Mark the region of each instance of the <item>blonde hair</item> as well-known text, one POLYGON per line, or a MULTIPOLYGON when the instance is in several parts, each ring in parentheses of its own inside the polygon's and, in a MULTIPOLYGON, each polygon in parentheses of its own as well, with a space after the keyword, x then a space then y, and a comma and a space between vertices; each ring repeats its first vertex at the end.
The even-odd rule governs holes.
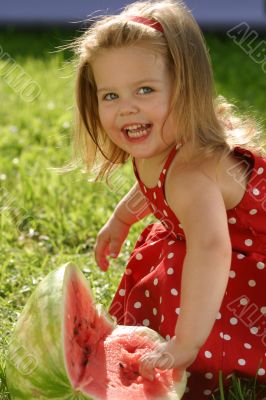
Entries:
MULTIPOLYGON (((71 45, 78 57, 76 63, 77 72, 76 83, 76 127, 73 138, 76 160, 81 160, 86 165, 86 169, 96 175, 95 181, 106 176, 106 183, 111 172, 118 166, 125 163, 130 155, 113 143, 104 130, 99 119, 96 87, 91 62, 100 50, 125 47, 144 44, 153 48, 164 57, 174 81, 174 90, 170 110, 174 111, 177 123, 176 142, 184 142, 190 141, 192 150, 197 148, 198 160, 210 156, 219 149, 221 156, 231 151, 237 145, 251 149, 258 154, 264 154, 264 148, 256 142, 260 135, 260 128, 253 119, 238 117, 235 107, 220 96, 215 96, 211 63, 203 35, 198 25, 189 11, 181 1, 167 0, 151 1, 136 2, 126 6, 119 15, 104 16, 95 22, 77 39, 71 45), (127 19, 132 16, 140 16, 157 21, 162 25, 164 32, 162 33, 148 26, 127 19)), ((189 153, 186 160, 190 159, 189 153)))

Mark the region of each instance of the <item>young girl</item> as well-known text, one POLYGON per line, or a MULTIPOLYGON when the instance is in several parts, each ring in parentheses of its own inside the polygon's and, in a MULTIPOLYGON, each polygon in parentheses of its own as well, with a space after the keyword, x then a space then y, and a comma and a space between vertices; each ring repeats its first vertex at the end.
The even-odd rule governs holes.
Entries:
POLYGON ((152 212, 159 221, 146 227, 136 244, 109 310, 119 324, 148 326, 158 332, 168 341, 140 359, 140 373, 146 378, 153 379, 154 368, 170 368, 187 369, 189 378, 184 399, 209 399, 218 386, 219 371, 223 372, 224 379, 234 372, 250 377, 257 375, 260 382, 266 382, 266 300, 264 295, 266 271, 266 160, 263 149, 254 141, 259 132, 251 121, 239 119, 232 111, 232 107, 222 98, 214 96, 212 73, 208 54, 198 25, 182 3, 171 0, 132 3, 118 15, 104 17, 89 28, 75 43, 79 57, 77 83, 78 124, 76 144, 81 150, 88 169, 96 166, 100 170, 96 179, 109 174, 112 169, 132 158, 136 182, 130 191, 118 204, 111 217, 98 234, 95 247, 95 258, 103 272, 108 268, 108 256, 117 257, 132 225, 152 212))

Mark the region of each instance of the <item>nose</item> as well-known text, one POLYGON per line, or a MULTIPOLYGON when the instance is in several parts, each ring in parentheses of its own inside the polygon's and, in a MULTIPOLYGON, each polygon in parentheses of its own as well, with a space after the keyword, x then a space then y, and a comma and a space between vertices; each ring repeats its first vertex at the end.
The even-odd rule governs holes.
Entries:
POLYGON ((121 100, 120 105, 120 107, 119 112, 121 116, 123 116, 137 113, 139 110, 139 108, 135 101, 130 99, 121 100))

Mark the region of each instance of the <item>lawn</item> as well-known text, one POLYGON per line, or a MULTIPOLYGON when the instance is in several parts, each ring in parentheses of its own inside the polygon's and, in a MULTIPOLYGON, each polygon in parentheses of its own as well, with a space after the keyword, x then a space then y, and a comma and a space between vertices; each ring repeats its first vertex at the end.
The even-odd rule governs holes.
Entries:
MULTIPOLYGON (((90 280, 96 300, 108 307, 124 269, 129 255, 142 228, 155 218, 149 217, 133 226, 118 259, 112 261, 108 272, 104 273, 97 268, 93 254, 93 247, 97 233, 108 218, 117 203, 135 182, 130 163, 124 166, 112 176, 113 187, 109 188, 106 184, 88 182, 92 177, 77 170, 67 174, 57 174, 49 168, 65 165, 71 159, 70 136, 73 123, 73 96, 74 78, 70 52, 56 52, 56 47, 77 36, 77 32, 54 29, 49 31, 23 32, 10 29, 0 32, 0 168, 0 209, 1 213, 0 268, 0 400, 9 398, 5 383, 4 369, 7 346, 14 324, 25 303, 40 280, 50 271, 61 264, 70 261, 75 262, 90 280), (18 71, 25 76, 19 80, 18 71), (28 82, 27 89, 22 87, 28 82)), ((249 54, 227 37, 208 34, 207 40, 212 58, 217 91, 237 103, 242 111, 247 111, 257 117, 266 126, 266 109, 265 104, 266 80, 262 65, 253 61, 249 54)), ((255 399, 252 394, 232 395, 228 399, 255 399)), ((243 391, 249 390, 245 384, 243 391)), ((257 43, 265 38, 259 37, 257 43)))

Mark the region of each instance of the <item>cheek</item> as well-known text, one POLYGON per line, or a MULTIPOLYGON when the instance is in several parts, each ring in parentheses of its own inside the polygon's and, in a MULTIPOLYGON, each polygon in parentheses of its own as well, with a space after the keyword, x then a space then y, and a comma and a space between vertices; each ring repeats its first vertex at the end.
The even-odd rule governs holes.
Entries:
POLYGON ((110 124, 110 112, 103 107, 99 106, 98 108, 99 118, 101 123, 104 128, 109 126, 110 124))

